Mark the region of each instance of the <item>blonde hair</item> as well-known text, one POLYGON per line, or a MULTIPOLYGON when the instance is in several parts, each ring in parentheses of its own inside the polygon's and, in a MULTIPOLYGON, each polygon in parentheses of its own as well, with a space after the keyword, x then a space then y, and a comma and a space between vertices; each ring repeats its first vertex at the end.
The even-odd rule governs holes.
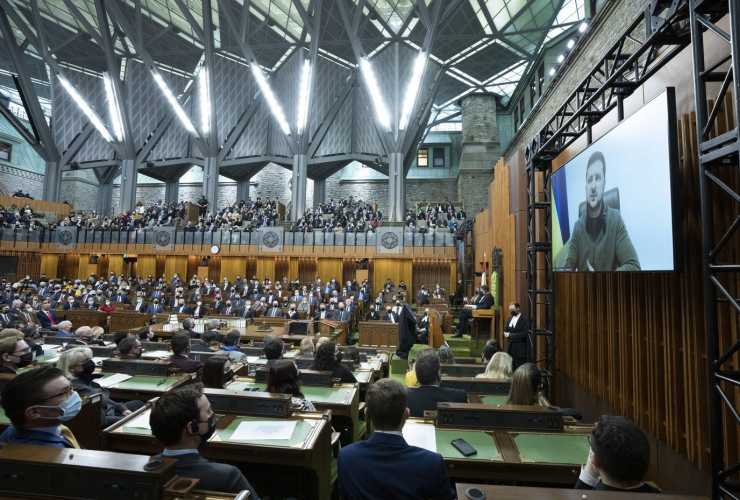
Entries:
POLYGON ((71 379, 75 376, 70 372, 70 367, 77 364, 80 359, 85 356, 92 359, 93 355, 92 350, 86 347, 77 347, 64 351, 60 356, 56 366, 66 378, 71 379))
POLYGON ((332 340, 328 337, 320 337, 316 344, 316 348, 321 345, 327 342, 329 342, 332 340))
MULTIPOLYGON (((20 331, 13 329, 3 329, 2 332, 2 336, 0 336, 0 356, 4 354, 12 354, 16 351, 17 343, 23 340, 23 335, 20 331)), ((0 359, 0 365, 2 362, 0 359)))
POLYGON ((308 354, 313 353, 314 349, 313 342, 311 337, 306 337, 301 341, 300 346, 300 350, 302 354, 308 354))
POLYGON ((93 337, 97 340, 102 340, 102 336, 103 336, 105 331, 103 327, 98 326, 94 326, 93 328, 92 326, 92 333, 93 337))
POLYGON ((500 380, 511 380, 513 373, 513 358, 508 354, 504 352, 496 352, 487 365, 485 372, 476 376, 476 378, 482 378, 500 380))

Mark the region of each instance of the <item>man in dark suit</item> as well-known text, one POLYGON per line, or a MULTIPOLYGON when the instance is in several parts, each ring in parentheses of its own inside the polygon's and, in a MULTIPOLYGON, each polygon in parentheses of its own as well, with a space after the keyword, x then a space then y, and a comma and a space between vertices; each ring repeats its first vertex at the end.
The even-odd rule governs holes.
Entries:
POLYGON ((152 305, 148 306, 148 307, 145 312, 150 315, 154 316, 154 315, 163 313, 163 308, 158 299, 155 299, 152 305))
POLYGON ((251 301, 247 301, 245 304, 244 308, 240 316, 243 318, 248 319, 254 319, 255 315, 255 309, 252 305, 251 301))
POLYGON ((10 313, 10 306, 7 304, 3 304, 5 305, 0 306, 0 326, 2 329, 10 327, 16 316, 10 313))
POLYGON ((178 459, 175 466, 177 475, 199 479, 198 485, 208 491, 216 491, 230 493, 238 493, 247 489, 250 493, 249 498, 259 499, 256 493, 239 469, 231 465, 217 463, 206 460, 198 452, 198 447, 212 436, 216 428, 216 419, 208 400, 203 394, 202 384, 192 384, 163 394, 151 414, 150 419, 152 434, 165 446, 162 456, 178 459))
POLYGON ((191 314, 192 312, 190 308, 185 304, 185 300, 184 299, 180 299, 177 306, 175 310, 176 313, 187 314, 191 314))
POLYGON ((347 499, 377 499, 394 498, 451 500, 456 498, 456 494, 450 483, 448 473, 441 455, 415 446, 410 446, 403 437, 402 429, 410 415, 407 406, 406 388, 400 383, 392 379, 380 379, 367 390, 365 414, 373 423, 375 431, 368 440, 357 442, 341 449, 338 458, 338 476, 340 497, 347 499))
POLYGON ((143 298, 144 297, 137 297, 136 302, 136 303, 133 310, 140 313, 145 313, 148 308, 147 304, 146 303, 143 298))
POLYGON ((507 339, 505 351, 513 357, 513 368, 515 371, 518 367, 527 362, 527 336, 530 324, 529 319, 520 313, 520 304, 512 301, 509 305, 510 316, 504 328, 504 335, 507 339))
POLYGON ((112 300, 118 302, 125 304, 130 304, 130 300, 129 300, 127 295, 123 290, 119 290, 116 294, 112 296, 112 300))
POLYGON ((385 314, 382 319, 384 321, 390 321, 394 323, 398 323, 398 314, 395 312, 389 307, 387 307, 386 310, 385 314))
POLYGON ((225 307, 221 310, 221 314, 224 315, 232 316, 236 315, 236 310, 232 305, 232 304, 231 300, 228 300, 225 307))
POLYGON ((272 302, 272 306, 267 312, 266 316, 271 317, 281 317, 283 316, 282 309, 279 307, 279 303, 276 301, 272 302))
POLYGON ((427 306, 424 310, 424 314, 422 318, 418 320, 416 328, 416 333, 419 335, 421 344, 428 344, 429 324, 429 309, 427 306))
POLYGON ((345 309, 345 304, 341 302, 338 305, 338 309, 334 313, 333 320, 341 322, 349 322, 351 318, 351 315, 348 310, 345 309))
POLYGON ((43 329, 57 329, 59 321, 54 311, 50 309, 49 303, 45 302, 42 306, 42 310, 37 312, 36 315, 39 322, 43 329))
POLYGON ((381 318, 377 311, 373 309, 371 309, 367 314, 365 318, 365 321, 379 321, 381 318))
POLYGON ((64 310, 76 309, 80 307, 79 303, 77 302, 73 296, 68 296, 66 301, 63 307, 63 311, 64 310))
POLYGON ((329 319, 333 319, 333 315, 332 311, 328 311, 324 303, 319 306, 319 310, 316 317, 317 320, 329 319))
POLYGON ((473 317, 473 310, 490 310, 494 304, 494 300, 492 296, 489 292, 489 287, 483 284, 480 288, 483 295, 477 304, 464 307, 460 312, 458 329, 456 335, 455 333, 454 338, 461 338, 463 335, 468 333, 468 320, 473 317))
POLYGON ((436 411, 438 402, 468 403, 467 394, 464 390, 447 388, 440 387, 441 381, 441 370, 439 361, 436 355, 428 354, 418 358, 415 365, 415 370, 419 386, 416 388, 409 388, 408 393, 408 407, 412 417, 424 417, 424 411, 436 411))
POLYGON ((190 346, 191 340, 190 336, 186 330, 178 330, 172 335, 171 344, 173 355, 169 358, 174 368, 178 368, 182 373, 197 373, 201 371, 202 367, 202 363, 198 361, 190 359, 187 355, 190 351, 190 346))

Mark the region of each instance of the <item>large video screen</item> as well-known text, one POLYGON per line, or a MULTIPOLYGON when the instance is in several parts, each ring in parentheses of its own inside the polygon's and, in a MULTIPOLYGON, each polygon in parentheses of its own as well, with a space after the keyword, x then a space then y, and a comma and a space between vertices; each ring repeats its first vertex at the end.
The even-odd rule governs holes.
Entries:
POLYGON ((678 259, 675 215, 680 212, 676 206, 676 129, 674 89, 668 88, 556 171, 551 180, 553 267, 555 271, 586 272, 603 272, 676 271, 678 259))

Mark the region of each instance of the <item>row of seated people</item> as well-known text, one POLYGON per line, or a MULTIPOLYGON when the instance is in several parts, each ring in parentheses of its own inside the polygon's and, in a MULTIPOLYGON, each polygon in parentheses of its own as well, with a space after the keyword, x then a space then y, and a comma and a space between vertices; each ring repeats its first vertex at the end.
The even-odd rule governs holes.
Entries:
MULTIPOLYGON (((338 478, 341 497, 349 499, 380 498, 456 498, 441 454, 407 445, 402 433, 405 423, 413 414, 414 391, 393 380, 382 378, 368 389, 365 411, 375 430, 370 439, 341 448, 338 458, 338 478)), ((240 470, 232 466, 210 462, 200 456, 197 448, 215 432, 216 418, 200 385, 192 384, 164 394, 150 413, 151 432, 164 448, 162 455, 178 458, 177 473, 183 476, 201 479, 203 489, 228 492, 250 490, 253 499, 259 497, 240 470)), ((72 380, 57 368, 45 367, 23 373, 10 381, 2 393, 2 406, 12 425, 0 436, 0 442, 72 448, 79 448, 77 441, 65 424, 77 415, 81 406, 81 400, 72 380)), ((641 481, 649 466, 649 444, 637 426, 619 417, 603 417, 594 427, 590 439, 591 449, 576 487, 623 491, 656 492, 641 481)), ((295 365, 289 361, 277 361, 270 368, 267 390, 291 394, 300 400, 302 395, 295 365)), ((435 356, 425 355, 417 363, 433 369, 435 356)), ((230 376, 224 357, 219 380, 227 380, 230 376)), ((426 368, 421 368, 418 378, 423 379, 426 368)), ((335 349, 329 342, 327 348, 335 349)))

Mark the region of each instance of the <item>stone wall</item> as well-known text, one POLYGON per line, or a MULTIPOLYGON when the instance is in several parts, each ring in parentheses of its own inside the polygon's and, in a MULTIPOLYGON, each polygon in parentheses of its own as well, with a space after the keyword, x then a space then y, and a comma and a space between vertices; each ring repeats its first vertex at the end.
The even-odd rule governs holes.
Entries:
POLYGON ((0 194, 10 196, 19 189, 22 189, 24 193, 29 193, 35 199, 41 199, 43 190, 43 176, 36 173, 11 167, 4 165, 0 165, 0 194))

